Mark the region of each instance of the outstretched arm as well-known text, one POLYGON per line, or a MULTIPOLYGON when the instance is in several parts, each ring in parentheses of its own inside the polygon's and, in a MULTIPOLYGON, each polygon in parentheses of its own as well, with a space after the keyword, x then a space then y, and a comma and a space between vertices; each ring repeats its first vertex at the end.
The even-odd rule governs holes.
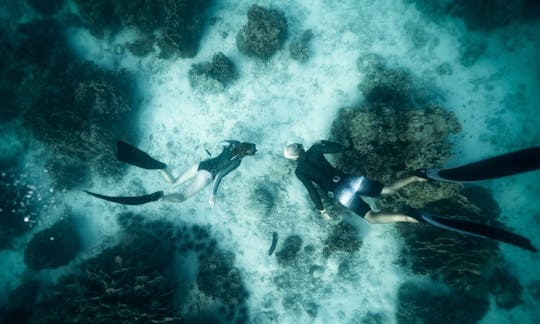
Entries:
POLYGON ((316 209, 320 211, 324 210, 324 208, 318 192, 314 186, 310 179, 300 172, 296 171, 296 175, 298 178, 302 183, 307 190, 311 199, 315 205, 316 209))

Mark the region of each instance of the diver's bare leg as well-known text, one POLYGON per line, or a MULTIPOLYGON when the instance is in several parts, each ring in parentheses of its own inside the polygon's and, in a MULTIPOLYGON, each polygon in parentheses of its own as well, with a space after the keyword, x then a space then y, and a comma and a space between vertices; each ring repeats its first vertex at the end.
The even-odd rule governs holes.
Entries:
POLYGON ((427 181, 427 179, 416 176, 411 176, 406 178, 400 179, 389 185, 385 186, 382 190, 381 195, 386 195, 393 194, 404 187, 414 182, 421 181, 427 181))
POLYGON ((160 170, 160 171, 166 180, 174 186, 177 186, 182 184, 196 176, 198 169, 199 164, 198 163, 192 166, 181 175, 177 178, 174 177, 171 172, 168 168, 160 170))
POLYGON ((189 198, 212 182, 212 174, 205 170, 201 170, 196 173, 194 180, 186 186, 183 190, 179 192, 166 195, 162 198, 162 200, 174 202, 182 202, 189 198))
POLYGON ((378 212, 368 211, 364 217, 370 224, 382 224, 400 222, 404 222, 419 223, 416 219, 407 215, 399 213, 394 213, 378 212))

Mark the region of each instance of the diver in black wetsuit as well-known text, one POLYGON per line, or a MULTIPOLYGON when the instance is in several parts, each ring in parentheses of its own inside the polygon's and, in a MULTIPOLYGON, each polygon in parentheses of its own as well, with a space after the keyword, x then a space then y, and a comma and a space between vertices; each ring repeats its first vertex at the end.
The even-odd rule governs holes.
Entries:
POLYGON ((146 169, 159 170, 167 180, 175 186, 179 186, 189 180, 193 180, 181 191, 166 195, 161 191, 141 196, 108 196, 87 191, 84 192, 101 199, 127 205, 140 205, 155 201, 162 200, 176 202, 182 202, 201 190, 213 181, 213 186, 209 201, 210 207, 214 206, 216 193, 223 177, 238 167, 245 156, 256 154, 256 145, 248 142, 241 142, 234 140, 227 140, 222 142, 223 149, 219 156, 209 159, 203 161, 194 165, 181 175, 175 178, 166 164, 153 158, 145 152, 127 143, 121 141, 117 141, 117 159, 123 162, 146 169))
POLYGON ((297 161, 296 175, 306 188, 317 209, 326 220, 331 219, 323 205, 318 192, 313 183, 317 184, 327 193, 329 197, 337 199, 340 203, 365 219, 370 223, 413 222, 418 223, 416 219, 405 214, 377 212, 372 211, 368 204, 362 200, 361 196, 377 197, 386 194, 391 194, 411 183, 418 181, 427 181, 423 178, 418 176, 412 176, 398 181, 388 186, 376 181, 370 180, 362 176, 349 175, 333 167, 323 155, 327 153, 337 153, 343 150, 340 144, 328 141, 319 141, 305 151, 302 144, 294 143, 287 146, 284 152, 284 157, 297 161))
POLYGON ((454 182, 466 182, 491 179, 540 169, 540 146, 528 148, 452 168, 438 169, 418 169, 413 176, 398 181, 388 186, 361 176, 354 176, 346 174, 332 166, 326 159, 323 154, 341 152, 342 148, 340 144, 321 140, 305 152, 301 144, 296 143, 288 145, 284 152, 286 158, 298 161, 295 173, 307 189, 311 198, 324 219, 331 219, 323 206, 318 193, 313 184, 317 183, 331 197, 337 199, 340 203, 364 218, 371 223, 380 223, 403 222, 423 223, 447 230, 482 238, 489 238, 514 245, 537 253, 537 250, 527 238, 503 229, 452 217, 441 216, 410 208, 406 214, 396 213, 375 212, 362 200, 361 196, 377 197, 386 194, 391 194, 413 182, 430 180, 454 182))
POLYGON ((175 202, 181 202, 187 199, 204 188, 213 180, 212 192, 209 198, 209 203, 212 208, 214 206, 216 193, 223 177, 240 166, 242 158, 248 155, 254 155, 257 150, 255 144, 246 142, 241 142, 233 140, 228 140, 221 142, 223 149, 220 155, 214 158, 208 159, 194 165, 177 178, 173 176, 168 168, 162 169, 161 172, 167 180, 175 186, 177 186, 191 179, 194 180, 180 192, 164 195, 162 199, 175 202))

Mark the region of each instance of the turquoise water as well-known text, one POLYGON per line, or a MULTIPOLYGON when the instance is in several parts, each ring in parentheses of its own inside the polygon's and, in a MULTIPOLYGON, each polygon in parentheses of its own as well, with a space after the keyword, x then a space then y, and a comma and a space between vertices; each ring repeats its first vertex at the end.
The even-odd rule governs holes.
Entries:
MULTIPOLYGON (((309 145, 322 138, 353 145, 353 152, 328 156, 330 161, 356 173, 366 172, 385 183, 426 161, 449 167, 540 144, 540 32, 538 7, 533 0, 486 5, 476 1, 309 1, 257 2, 264 9, 249 15, 265 23, 246 31, 251 2, 241 1, 158 1, 139 6, 139 2, 49 1, 47 7, 37 1, 5 1, 0 6, 2 48, 0 52, 1 142, 0 309, 4 322, 125 322, 352 323, 464 322, 469 323, 534 323, 540 321, 540 260, 537 254, 508 245, 441 232, 418 225, 372 225, 328 199, 323 201, 336 218, 326 222, 319 216, 301 183, 294 177, 294 164, 282 157, 283 148, 292 141, 309 145), (83 189, 110 195, 140 195, 157 191, 176 192, 159 173, 116 162, 114 142, 118 139, 132 143, 168 165, 176 176, 207 156, 220 154, 219 141, 230 138, 256 143, 258 152, 222 181, 214 208, 209 207, 210 186, 181 204, 159 202, 138 206, 125 206, 98 200, 83 193, 83 189), (244 40, 266 31, 270 40, 259 47, 244 40), (275 254, 268 255, 274 231, 278 238, 275 254), (218 51, 224 55, 218 63, 210 64, 218 51), (412 121, 407 115, 416 112, 422 116, 412 121), (430 133, 428 125, 441 131, 430 133)), ((479 182, 478 187, 447 187, 436 184, 414 184, 390 202, 390 208, 408 205, 459 211, 471 219, 506 228, 529 238, 534 246, 540 246, 540 172, 534 172, 479 182)))

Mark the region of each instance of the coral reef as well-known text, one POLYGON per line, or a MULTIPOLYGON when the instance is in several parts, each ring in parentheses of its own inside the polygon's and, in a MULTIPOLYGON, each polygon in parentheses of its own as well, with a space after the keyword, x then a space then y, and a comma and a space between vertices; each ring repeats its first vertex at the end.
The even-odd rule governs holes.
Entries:
POLYGON ((173 310, 173 294, 176 283, 171 278, 167 271, 174 249, 171 243, 141 232, 129 234, 119 245, 106 249, 97 256, 82 263, 79 267, 79 271, 63 277, 44 301, 37 305, 31 318, 43 322, 81 322, 86 323, 92 321, 103 323, 109 323, 126 321, 145 322, 173 320, 175 316, 173 310))
POLYGON ((216 317, 221 318, 229 322, 235 321, 239 323, 247 322, 249 316, 246 304, 248 292, 242 281, 240 269, 235 266, 235 257, 233 253, 219 248, 216 240, 212 238, 208 227, 182 225, 177 227, 165 222, 158 221, 152 222, 145 222, 141 215, 126 213, 119 216, 119 224, 128 232, 143 232, 165 241, 172 242, 176 252, 182 255, 196 254, 198 265, 198 269, 194 283, 183 283, 183 301, 180 313, 181 317, 200 320, 210 314, 212 318, 216 317))
POLYGON ((377 103, 391 106, 395 108, 409 108, 429 105, 435 95, 431 85, 418 78, 413 78, 410 72, 405 69, 391 66, 384 58, 376 54, 370 53, 360 56, 357 60, 357 68, 363 75, 363 81, 357 86, 369 103, 377 103))
MULTIPOLYGON (((55 165, 50 170, 56 184, 62 188, 68 188, 73 185, 84 185, 84 183, 75 183, 64 176, 76 165, 82 169, 92 170, 104 176, 120 176, 122 165, 115 159, 115 138, 135 138, 136 129, 132 129, 132 120, 134 116, 136 104, 132 97, 133 92, 130 75, 126 71, 110 72, 102 70, 92 63, 72 63, 63 72, 58 71, 55 78, 44 80, 36 85, 32 96, 23 114, 23 125, 32 132, 35 138, 49 145, 53 153, 49 165, 55 165), (66 155, 71 163, 53 162, 58 159, 63 159, 66 155)), ((79 179, 88 179, 84 175, 79 179)))
POLYGON ((408 2, 414 3, 417 9, 430 17, 435 21, 439 20, 446 15, 457 17, 462 19, 469 29, 474 30, 490 31, 507 25, 513 22, 528 19, 537 19, 540 15, 540 8, 537 1, 533 0, 518 0, 510 2, 502 0, 487 1, 477 0, 460 0, 440 1, 418 0, 408 0, 408 2))
POLYGON ((324 257, 328 257, 332 254, 342 252, 349 253, 353 253, 359 250, 362 245, 362 241, 358 237, 358 232, 356 228, 352 225, 343 221, 332 227, 333 229, 329 236, 325 239, 324 243, 323 252, 324 257))
POLYGON ((302 244, 302 239, 297 235, 291 235, 286 238, 280 250, 275 253, 278 263, 284 266, 291 265, 296 257, 301 248, 302 244))
POLYGON ((211 0, 159 0, 155 1, 143 0, 123 0, 112 2, 105 0, 92 1, 84 0, 74 0, 77 6, 84 25, 93 35, 99 38, 103 38, 116 33, 126 27, 134 27, 140 32, 141 38, 127 46, 137 55, 153 52, 153 45, 158 44, 161 50, 160 56, 165 58, 177 54, 183 57, 194 57, 197 53, 207 9, 211 5, 211 0))
POLYGON ((52 15, 56 13, 64 6, 65 2, 65 0, 50 0, 46 1, 38 0, 26 0, 27 4, 33 9, 39 13, 43 15, 52 15))
POLYGON ((400 288, 398 294, 398 309, 396 315, 396 319, 398 323, 416 323, 420 322, 425 323, 475 323, 479 322, 487 312, 489 308, 489 303, 488 299, 470 294, 454 291, 424 283, 405 282, 400 288))
POLYGON ((309 29, 302 32, 301 36, 297 38, 292 41, 289 47, 290 57, 302 63, 307 62, 312 55, 312 51, 309 45, 313 37, 313 32, 309 29))
POLYGON ((167 57, 177 52, 181 57, 194 57, 197 53, 200 39, 202 35, 204 21, 207 8, 211 4, 211 0, 165 0, 166 13, 164 31, 161 39, 158 43, 162 50, 161 57, 167 57))
POLYGON ((247 10, 248 22, 239 32, 236 37, 237 46, 240 51, 246 55, 256 57, 263 59, 268 59, 278 51, 282 46, 287 36, 287 21, 283 12, 276 9, 268 9, 257 5, 253 5, 247 10))
POLYGON ((115 32, 120 28, 120 19, 116 16, 114 3, 106 0, 99 0, 95 1, 89 0, 73 0, 77 7, 84 26, 97 38, 104 38, 108 34, 115 32))
POLYGON ((412 78, 406 70, 396 68, 388 69, 383 59, 376 55, 368 54, 359 58, 357 62, 359 70, 366 74, 359 87, 364 94, 366 100, 362 106, 357 108, 343 108, 332 126, 332 136, 347 148, 338 161, 338 166, 351 173, 364 175, 386 183, 395 180, 397 171, 412 170, 428 166, 441 166, 450 156, 450 145, 449 136, 460 131, 460 126, 455 115, 437 106, 427 103, 419 108, 418 104, 423 103, 430 95, 417 90, 412 78))
POLYGON ((28 267, 35 270, 50 269, 54 269, 67 264, 72 261, 81 249, 81 242, 71 214, 67 213, 66 215, 52 226, 33 235, 24 252, 24 261, 28 267))
POLYGON ((55 183, 62 189, 85 184, 66 177, 75 165, 82 171, 76 173, 79 180, 87 180, 90 169, 104 176, 121 176, 121 166, 114 157, 115 148, 114 143, 116 138, 125 138, 134 141, 137 130, 133 128, 132 119, 135 115, 138 104, 135 94, 134 79, 125 71, 106 71, 97 67, 94 63, 77 61, 68 48, 63 32, 62 26, 53 20, 38 20, 19 26, 12 45, 13 56, 5 64, 11 66, 10 71, 2 76, 17 81, 18 87, 4 90, 15 96, 13 103, 22 116, 22 126, 31 131, 35 138, 49 146, 51 154, 48 164, 55 183))
POLYGON ((334 137, 348 148, 338 165, 353 173, 362 174, 387 182, 398 171, 415 169, 428 166, 441 166, 450 156, 450 143, 448 136, 459 131, 460 126, 455 115, 439 107, 435 106, 418 109, 395 108, 390 105, 377 103, 365 105, 357 109, 347 108, 341 110, 332 127, 334 137))
POLYGON ((198 64, 193 64, 188 74, 190 83, 193 88, 203 91, 212 92, 218 92, 222 91, 239 77, 234 64, 228 57, 226 57, 223 53, 219 52, 213 56, 212 61, 198 64))
MULTIPOLYGON (((345 145, 346 151, 338 157, 337 165, 350 173, 364 175, 389 184, 418 168, 443 166, 451 155, 451 144, 449 137, 460 130, 460 125, 453 114, 439 107, 424 104, 418 97, 430 98, 416 93, 415 81, 408 72, 397 68, 389 69, 379 56, 367 55, 358 60, 359 68, 367 74, 360 86, 367 99, 359 109, 344 108, 334 122, 332 132, 336 140, 345 145)), ((472 294, 486 304, 491 287, 490 280, 501 276, 501 272, 493 270, 499 268, 504 269, 497 242, 464 235, 422 224, 397 224, 397 228, 404 241, 401 256, 402 265, 417 274, 428 275, 459 293, 472 294)), ((411 208, 421 209, 432 213, 460 218, 500 227, 504 227, 498 220, 500 210, 487 189, 432 181, 410 185, 394 195, 381 197, 377 202, 381 210, 406 212, 411 208)), ((510 300, 519 300, 520 289, 518 282, 499 286, 493 293, 506 308, 515 306, 510 300)))
POLYGON ((134 79, 125 71, 106 71, 89 62, 78 61, 69 48, 64 33, 64 26, 52 19, 43 19, 21 24, 9 38, 2 37, 5 46, 0 53, 0 65, 5 68, 0 73, 0 97, 7 97, 6 104, 2 106, 0 117, 3 121, 9 121, 15 118, 21 118, 22 122, 18 124, 30 131, 34 138, 46 144, 50 150, 45 162, 55 185, 61 189, 69 189, 88 183, 90 172, 95 171, 99 174, 107 176, 121 176, 122 165, 114 158, 114 142, 118 137, 135 142, 137 130, 133 128, 132 119, 137 112, 138 100, 135 95, 134 79), (72 178, 69 173, 77 169, 72 178))
MULTIPOLYGON (((522 287, 515 277, 507 270, 507 266, 502 260, 496 241, 466 236, 425 225, 419 225, 401 224, 398 228, 405 241, 401 256, 403 264, 415 273, 429 276, 444 283, 457 291, 462 291, 486 298, 489 293, 495 295, 497 304, 501 307, 511 308, 520 303, 522 287)), ((503 228, 505 226, 498 221, 499 210, 488 189, 472 186, 461 190, 454 198, 426 204, 423 209, 442 215, 460 215, 452 217, 458 217, 503 228)))

